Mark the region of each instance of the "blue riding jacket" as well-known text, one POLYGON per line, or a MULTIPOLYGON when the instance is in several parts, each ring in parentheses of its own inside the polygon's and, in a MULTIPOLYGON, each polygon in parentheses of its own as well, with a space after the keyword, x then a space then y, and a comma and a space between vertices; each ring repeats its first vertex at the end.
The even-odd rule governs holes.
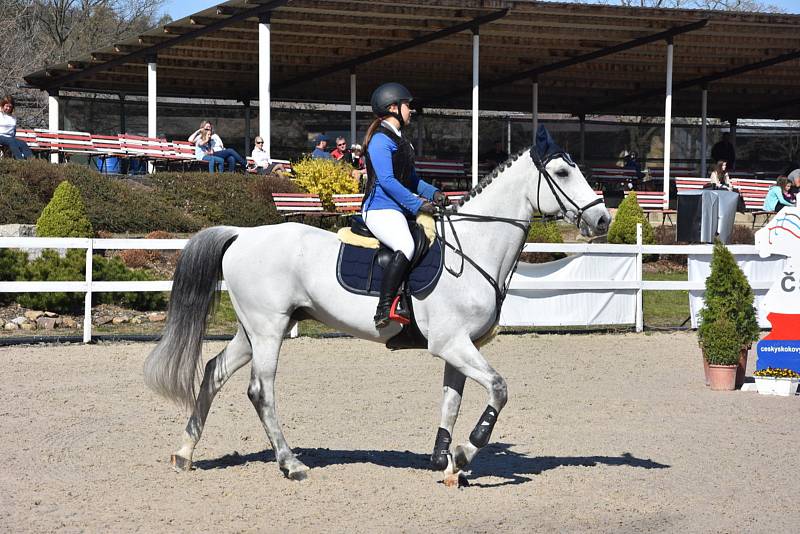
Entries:
MULTIPOLYGON (((409 175, 406 179, 407 187, 398 180, 393 163, 393 157, 398 149, 398 144, 385 133, 378 131, 370 140, 367 150, 368 157, 374 172, 374 188, 370 191, 366 191, 367 196, 363 205, 365 211, 371 210, 392 209, 402 212, 407 216, 415 216, 424 201, 416 195, 432 200, 435 193, 438 189, 421 179, 417 174, 412 161, 409 175)), ((384 121, 384 127, 399 134, 392 126, 384 121)))

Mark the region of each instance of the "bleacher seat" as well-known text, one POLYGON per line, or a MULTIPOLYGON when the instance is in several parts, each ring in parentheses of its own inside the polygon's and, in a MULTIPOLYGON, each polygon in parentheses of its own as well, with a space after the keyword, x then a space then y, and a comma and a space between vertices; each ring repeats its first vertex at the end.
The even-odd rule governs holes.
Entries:
POLYGON ((752 225, 754 228, 758 217, 763 216, 764 218, 762 225, 776 212, 772 211, 767 211, 763 209, 763 204, 769 190, 772 186, 776 185, 774 181, 751 179, 753 178, 731 178, 731 185, 738 190, 744 201, 746 210, 753 216, 752 225))
POLYGON ((674 224, 672 220, 671 216, 677 213, 674 209, 664 208, 664 192, 648 191, 636 191, 637 202, 642 209, 649 221, 650 214, 662 214, 662 226, 668 219, 670 224, 674 224))
POLYGON ((360 212, 364 195, 361 193, 356 193, 352 194, 335 194, 331 196, 334 204, 335 210, 342 215, 352 215, 360 212))
POLYGON ((457 189, 463 189, 467 184, 467 175, 463 161, 432 159, 420 159, 415 162, 415 166, 418 174, 421 178, 439 188, 444 189, 452 185, 457 189))
POLYGON ((308 216, 324 217, 329 216, 338 216, 339 213, 326 211, 322 202, 317 194, 307 193, 272 193, 273 201, 277 211, 287 220, 293 217, 304 218, 308 216))

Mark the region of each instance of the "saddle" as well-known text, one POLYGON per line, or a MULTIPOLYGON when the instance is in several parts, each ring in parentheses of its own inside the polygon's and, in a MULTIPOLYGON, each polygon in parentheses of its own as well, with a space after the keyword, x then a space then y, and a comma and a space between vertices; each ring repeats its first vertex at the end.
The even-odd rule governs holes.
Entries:
MULTIPOLYGON (((337 278, 341 286, 352 293, 377 297, 380 293, 383 270, 390 260, 394 252, 386 246, 379 244, 367 227, 362 217, 359 215, 351 217, 349 232, 340 231, 339 236, 342 241, 337 262, 337 278)), ((443 258, 441 242, 438 238, 429 239, 423 227, 415 221, 409 221, 409 228, 415 244, 414 253, 407 276, 395 306, 399 308, 408 310, 411 320, 409 324, 404 324, 401 333, 386 342, 389 349, 409 348, 425 348, 428 342, 420 332, 414 319, 410 296, 423 298, 432 291, 439 279, 443 268, 443 258)))

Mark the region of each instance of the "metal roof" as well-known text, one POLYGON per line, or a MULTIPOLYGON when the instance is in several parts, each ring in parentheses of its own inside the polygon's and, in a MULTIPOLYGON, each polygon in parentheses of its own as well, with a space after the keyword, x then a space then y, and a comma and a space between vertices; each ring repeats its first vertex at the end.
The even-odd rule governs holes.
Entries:
POLYGON ((674 116, 699 116, 701 85, 709 86, 709 116, 725 118, 798 118, 798 90, 800 86, 800 15, 643 8, 515 0, 271 0, 232 0, 82 57, 29 74, 25 81, 38 88, 147 94, 146 58, 157 54, 159 95, 247 100, 258 99, 258 20, 267 13, 271 22, 272 98, 286 101, 349 102, 349 72, 356 71, 358 103, 366 102, 373 87, 391 79, 409 85, 421 106, 469 109, 472 72, 472 28, 478 28, 480 40, 480 109, 519 111, 531 110, 531 76, 539 81, 539 108, 542 113, 663 115, 666 59, 665 40, 657 34, 695 24, 674 37, 674 116))

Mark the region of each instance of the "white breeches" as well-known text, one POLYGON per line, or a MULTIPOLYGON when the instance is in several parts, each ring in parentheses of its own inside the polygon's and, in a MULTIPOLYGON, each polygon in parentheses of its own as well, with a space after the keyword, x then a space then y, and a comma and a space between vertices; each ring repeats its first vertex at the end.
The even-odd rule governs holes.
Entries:
POLYGON ((365 211, 362 215, 367 227, 378 240, 385 245, 395 251, 402 251, 408 260, 411 261, 414 251, 414 242, 408 227, 408 222, 405 216, 401 212, 391 209, 384 209, 380 210, 371 210, 365 211))

